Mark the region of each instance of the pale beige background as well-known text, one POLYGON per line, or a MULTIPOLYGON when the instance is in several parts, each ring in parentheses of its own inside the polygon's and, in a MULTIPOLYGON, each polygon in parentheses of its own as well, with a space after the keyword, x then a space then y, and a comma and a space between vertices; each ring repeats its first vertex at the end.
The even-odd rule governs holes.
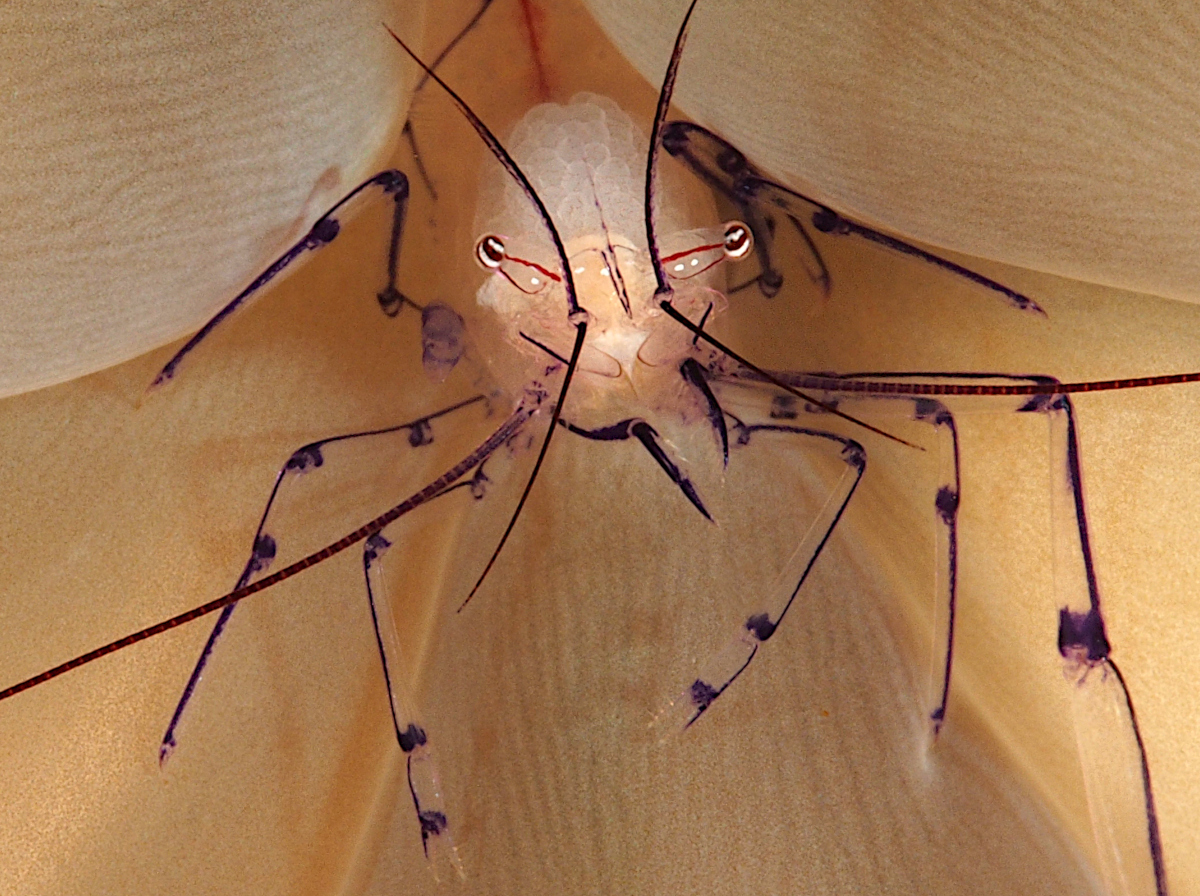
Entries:
MULTIPOLYGON (((1195 301, 1200 277, 1200 139, 1195 126, 1200 109, 1200 80, 1195 63, 1200 47, 1200 15, 1189 5, 1149 0, 1115 9, 1078 1, 897 4, 887 0, 853 4, 755 0, 697 5, 692 53, 681 69, 679 97, 691 114, 715 125, 761 164, 849 210, 939 245, 1064 275, 1195 301)), ((590 4, 624 53, 646 74, 661 69, 660 50, 677 28, 669 17, 648 12, 639 0, 595 0, 590 4)))
MULTIPOLYGON (((441 548, 408 573, 420 584, 397 606, 415 663, 412 672, 439 754, 472 892, 1095 892, 1088 825, 1055 641, 1043 426, 1000 413, 965 414, 961 652, 948 730, 934 753, 924 752, 931 579, 925 461, 869 438, 869 475, 796 611, 750 672, 685 740, 656 749, 641 726, 753 603, 753 587, 728 572, 772 553, 747 476, 776 475, 756 488, 802 495, 809 455, 789 452, 781 468, 743 454, 720 502, 723 528, 702 527, 637 452, 561 440, 511 548, 470 614, 451 614, 473 564, 464 560, 436 598, 441 548)), ((22 893, 179 892, 380 893, 431 890, 391 736, 354 555, 346 556, 242 608, 167 772, 154 763, 158 739, 207 630, 201 622, 1 705, 4 888, 22 893)), ((289 450, 314 437, 419 416, 470 385, 463 377, 435 391, 413 361, 414 320, 384 321, 374 306, 383 218, 380 209, 215 339, 172 390, 143 399, 143 388, 170 352, 161 350, 100 374, 6 401, 0 421, 4 523, 1 679, 8 682, 220 592, 235 579, 272 474, 289 450)), ((1039 297, 1051 318, 1038 321, 906 260, 834 244, 826 249, 838 286, 828 302, 799 291, 769 307, 750 295, 736 303, 726 332, 771 366, 839 369, 905 367, 1046 371, 1071 380, 1189 369, 1197 364, 1195 307, 983 263, 983 270, 1039 297)), ((1141 714, 1156 787, 1173 892, 1197 893, 1195 698, 1196 463, 1188 449, 1196 389, 1183 387, 1080 399, 1086 487, 1111 636, 1141 714)), ((413 295, 461 301, 477 284, 464 217, 482 155, 470 134, 433 96, 412 113, 441 199, 416 189, 405 262, 413 295)), ((446 70, 501 132, 538 98, 526 18, 502 2, 446 70)), ((609 93, 646 116, 654 90, 622 66, 582 14, 564 6, 535 19, 551 96, 564 99, 582 87, 609 93)), ((350 491, 296 519, 297 530, 333 535, 359 522, 411 479, 427 479, 464 450, 446 443, 421 466, 400 466, 368 509, 350 491)), ((448 510, 430 514, 445 530, 410 532, 412 544, 461 546, 473 560, 505 515, 500 500, 458 521, 448 510)), ((471 11, 458 8, 425 37, 433 48, 471 11)), ((708 29, 749 32, 745 16, 726 15, 708 29)), ((876 108, 866 94, 857 114, 868 120, 876 108)))
POLYGON ((91 4, 24 2, 5 4, 0 16, 0 202, 6 216, 0 253, 4 324, 0 332, 0 396, 48 385, 123 361, 193 329, 334 200, 369 173, 367 161, 390 146, 410 87, 379 21, 407 22, 419 33, 423 4, 386 0, 345 3, 279 1, 260 4, 91 4))

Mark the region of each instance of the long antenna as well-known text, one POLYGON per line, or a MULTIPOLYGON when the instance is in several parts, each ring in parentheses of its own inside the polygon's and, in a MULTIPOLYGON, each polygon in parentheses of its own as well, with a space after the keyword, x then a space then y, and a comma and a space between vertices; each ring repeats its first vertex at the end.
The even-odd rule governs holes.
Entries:
POLYGON ((578 304, 571 268, 562 239, 552 221, 548 211, 526 176, 492 132, 456 92, 446 84, 436 72, 422 61, 410 47, 385 23, 383 26, 398 44, 424 71, 427 77, 432 79, 446 92, 492 153, 518 183, 536 208, 553 240, 563 272, 571 322, 576 323, 581 313, 587 313, 578 304))
POLYGON ((659 304, 666 314, 689 330, 696 336, 745 367, 757 373, 773 384, 795 396, 827 412, 892 441, 920 451, 925 449, 841 411, 835 407, 797 389, 742 356, 689 320, 671 305, 670 300, 662 299, 659 304))
POLYGON ((670 105, 691 17, 698 0, 692 1, 678 31, 660 92, 652 129, 647 161, 644 208, 648 248, 657 283, 655 297, 660 298, 660 305, 672 317, 743 365, 811 404, 885 438, 915 449, 923 451, 921 447, 849 415, 826 403, 805 394, 774 378, 768 373, 732 351, 720 346, 674 309, 669 302, 673 293, 658 252, 654 220, 655 193, 654 183, 662 132, 670 105))
POLYGON ((561 414, 562 398, 566 393, 577 367, 586 336, 586 322, 581 322, 577 328, 576 339, 568 365, 559 400, 555 405, 550 422, 550 426, 533 469, 520 499, 501 538, 483 571, 468 595, 459 607, 457 612, 461 612, 474 596, 493 567, 508 539, 523 509, 546 456, 551 437, 558 425, 561 414))
POLYGON ((550 443, 556 431, 564 402, 575 373, 586 337, 588 314, 578 303, 571 268, 562 239, 542 200, 524 173, 498 139, 466 103, 428 66, 385 24, 385 28, 397 43, 450 97, 495 157, 521 186, 526 195, 535 206, 554 242, 563 273, 568 302, 568 319, 576 328, 576 339, 560 392, 555 403, 549 428, 528 481, 506 529, 478 580, 459 608, 459 613, 477 592, 493 567, 515 526, 540 471, 550 443))
POLYGON ((368 538, 412 510, 438 496, 455 482, 484 461, 516 434, 528 421, 538 409, 527 407, 523 401, 504 423, 466 458, 419 492, 337 541, 270 575, 199 606, 101 646, 0 691, 0 702, 124 648, 210 614, 279 583, 327 559, 368 538))
POLYGON ((647 236, 647 244, 657 283, 655 296, 668 296, 672 294, 658 250, 654 219, 654 182, 662 131, 669 108, 691 17, 698 0, 692 0, 678 31, 660 92, 650 137, 645 184, 644 212, 647 236))
MULTIPOLYGON (((1139 377, 1062 383, 1048 378, 1034 383, 985 385, 975 384, 899 382, 865 379, 845 379, 833 376, 825 377, 816 375, 804 379, 814 389, 827 388, 831 391, 876 395, 928 396, 1047 396, 1122 390, 1195 383, 1200 383, 1200 371, 1139 377)), ((818 402, 767 371, 755 365, 686 318, 664 299, 659 305, 667 314, 702 340, 780 388, 850 421, 896 441, 900 439, 818 402)), ((989 377, 994 374, 974 374, 989 377)))

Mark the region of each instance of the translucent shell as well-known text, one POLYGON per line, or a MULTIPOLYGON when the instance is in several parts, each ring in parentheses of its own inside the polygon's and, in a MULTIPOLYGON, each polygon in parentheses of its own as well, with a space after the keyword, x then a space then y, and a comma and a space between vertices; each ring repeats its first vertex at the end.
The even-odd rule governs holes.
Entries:
POLYGON ((703 244, 664 256, 662 262, 667 275, 675 280, 689 279, 707 271, 723 261, 743 259, 752 249, 753 243, 751 232, 746 225, 738 221, 731 221, 724 225, 721 241, 703 244))
POLYGON ((485 269, 495 270, 502 275, 516 288, 527 294, 533 295, 541 292, 552 282, 561 282, 561 276, 533 261, 517 258, 508 254, 502 238, 496 235, 486 234, 477 241, 475 251, 476 258, 485 269))

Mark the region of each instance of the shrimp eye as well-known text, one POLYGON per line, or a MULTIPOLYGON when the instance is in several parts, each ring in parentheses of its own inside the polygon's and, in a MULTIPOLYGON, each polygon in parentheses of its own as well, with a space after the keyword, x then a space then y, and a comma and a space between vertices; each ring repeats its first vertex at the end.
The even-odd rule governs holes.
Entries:
POLYGON ((510 255, 501 237, 491 234, 486 234, 479 239, 475 248, 476 259, 484 268, 499 273, 514 286, 526 294, 532 295, 540 293, 551 283, 561 282, 560 276, 535 262, 510 255))
POLYGON ((745 224, 736 221, 725 224, 724 236, 723 240, 726 257, 730 259, 739 259, 745 256, 753 246, 753 238, 750 230, 745 224))
POLYGON ((480 264, 489 269, 498 269, 506 257, 505 247, 501 239, 493 235, 484 235, 478 241, 475 248, 475 254, 480 264))

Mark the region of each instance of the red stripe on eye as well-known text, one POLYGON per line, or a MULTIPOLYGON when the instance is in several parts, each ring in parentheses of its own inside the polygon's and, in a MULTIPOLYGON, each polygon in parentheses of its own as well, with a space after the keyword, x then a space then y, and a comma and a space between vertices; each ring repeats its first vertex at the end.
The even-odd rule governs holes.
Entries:
POLYGON ((724 243, 715 243, 696 247, 666 256, 660 259, 663 265, 680 258, 702 252, 716 250, 724 250, 724 243))
POLYGON ((562 278, 558 275, 548 270, 535 262, 530 261, 506 254, 506 260, 518 263, 536 270, 543 274, 548 278, 556 282, 561 282, 562 278))

